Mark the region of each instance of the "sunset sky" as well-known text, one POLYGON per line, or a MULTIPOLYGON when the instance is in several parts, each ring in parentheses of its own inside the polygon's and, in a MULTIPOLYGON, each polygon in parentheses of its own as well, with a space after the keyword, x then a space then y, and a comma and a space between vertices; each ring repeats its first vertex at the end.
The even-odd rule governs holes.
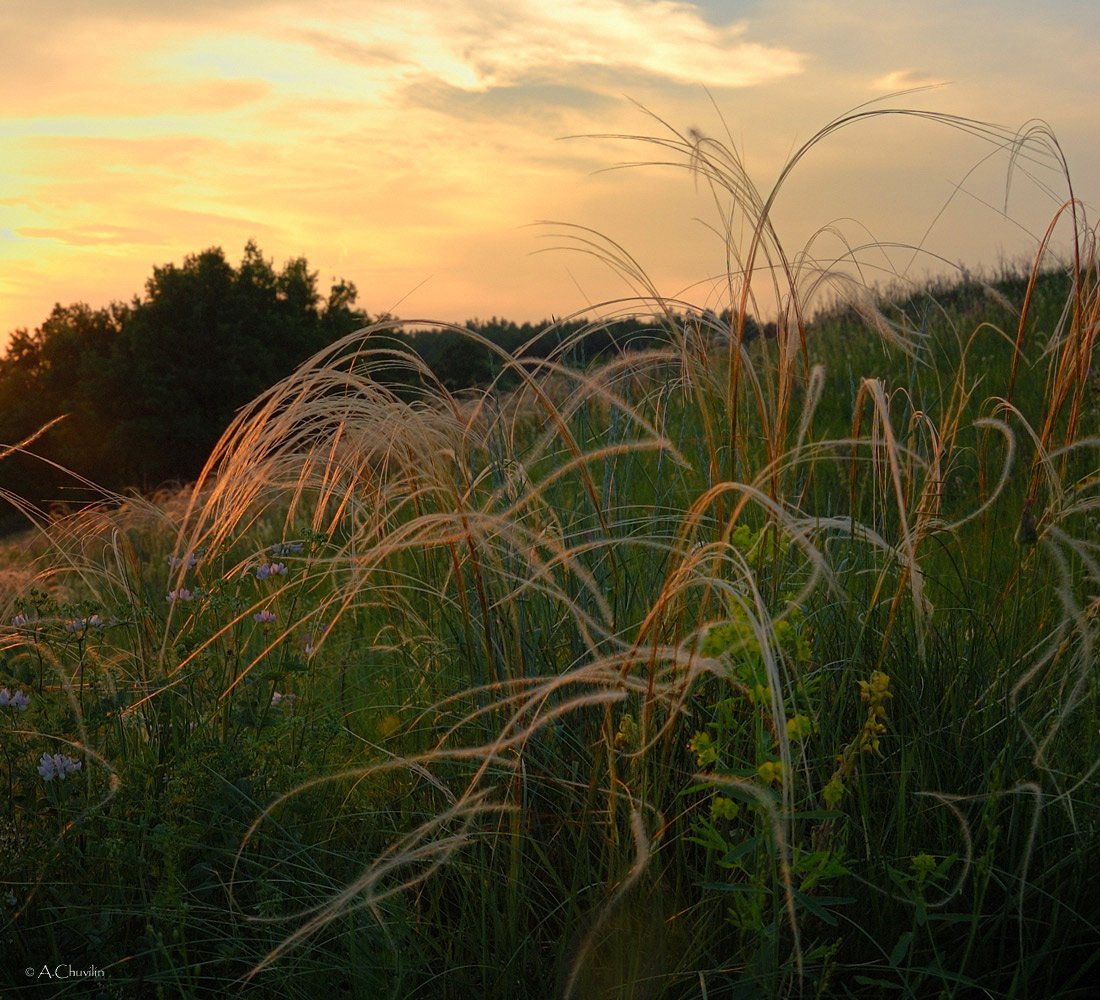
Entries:
MULTIPOLYGON (((759 186, 767 188, 790 153, 830 119, 864 102, 905 88, 944 84, 886 102, 1019 127, 1035 117, 1049 122, 1065 150, 1077 194, 1092 208, 1100 186, 1100 7, 1092 2, 883 3, 586 0, 0 0, 0 341, 16 326, 37 327, 55 301, 102 305, 140 292, 153 267, 218 244, 235 263, 251 237, 279 267, 291 256, 307 256, 325 291, 335 276, 356 281, 364 309, 446 321, 497 315, 520 320, 567 314, 630 289, 582 253, 534 253, 560 243, 538 219, 590 226, 628 248, 664 293, 715 305, 714 277, 725 266, 712 203, 687 172, 660 168, 599 172, 657 152, 641 144, 563 137, 599 133, 661 134, 634 101, 680 131, 722 137, 723 117, 759 186)), ((1066 191, 1064 179, 1038 162, 1013 179, 1004 218, 1008 157, 959 132, 909 117, 856 125, 818 147, 792 176, 774 216, 790 252, 836 218, 851 241, 922 243, 932 253, 977 267, 1028 256, 1066 191)), ((891 264, 918 277, 933 266, 932 258, 894 252, 891 264)), ((822 257, 841 252, 826 240, 817 244, 822 257)))

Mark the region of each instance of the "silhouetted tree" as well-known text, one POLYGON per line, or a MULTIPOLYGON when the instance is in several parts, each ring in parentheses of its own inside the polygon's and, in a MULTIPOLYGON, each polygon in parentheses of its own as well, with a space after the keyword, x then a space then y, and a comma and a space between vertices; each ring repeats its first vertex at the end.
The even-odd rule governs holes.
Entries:
MULTIPOLYGON (((317 291, 317 277, 303 257, 290 260, 279 272, 250 241, 238 267, 232 267, 219 247, 186 257, 183 263, 155 267, 142 298, 96 311, 83 304, 56 307, 36 331, 16 330, 0 363, 0 444, 19 441, 61 413, 67 417, 35 443, 36 452, 107 487, 154 487, 165 481, 193 479, 236 410, 331 341, 365 324, 367 317, 355 308, 357 292, 353 283, 335 282, 326 302, 317 291)), ((64 477, 40 462, 11 456, 0 465, 0 486, 36 502, 56 498, 64 477)))

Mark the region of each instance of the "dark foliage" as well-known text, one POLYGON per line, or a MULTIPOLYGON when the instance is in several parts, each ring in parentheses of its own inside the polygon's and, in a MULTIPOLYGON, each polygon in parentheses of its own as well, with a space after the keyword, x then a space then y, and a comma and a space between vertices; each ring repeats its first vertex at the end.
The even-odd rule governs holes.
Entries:
POLYGON ((142 297, 95 311, 83 304, 56 307, 36 331, 16 330, 0 366, 0 442, 15 444, 58 416, 65 417, 31 446, 38 458, 13 454, 0 463, 0 487, 35 503, 85 499, 72 478, 48 463, 55 463, 105 487, 150 489, 168 481, 193 479, 236 410, 329 342, 367 323, 367 316, 355 308, 356 288, 342 281, 334 284, 326 301, 317 291, 317 276, 302 257, 290 261, 278 272, 251 241, 235 268, 218 247, 187 257, 182 264, 155 268, 142 297))
MULTIPOLYGON (((85 304, 57 305, 35 331, 16 330, 0 363, 0 447, 19 443, 59 417, 63 418, 28 446, 33 454, 13 453, 0 460, 0 489, 40 507, 57 502, 78 506, 96 494, 77 477, 112 490, 153 490, 167 483, 192 481, 237 410, 321 349, 371 321, 356 305, 357 291, 351 282, 336 281, 325 300, 318 292, 317 275, 303 258, 292 259, 278 272, 252 241, 235 267, 218 247, 154 269, 142 296, 95 311, 85 304)), ((572 365, 587 365, 626 350, 652 347, 665 341, 660 327, 634 318, 594 325, 581 320, 519 324, 495 318, 470 321, 464 327, 395 331, 387 339, 418 353, 437 380, 451 392, 495 383, 504 389, 519 380, 504 364, 504 357, 555 358, 572 365)), ((375 373, 400 393, 410 376, 406 368, 375 373)), ((0 500, 0 530, 20 527, 24 520, 0 500)), ((700 325, 720 334, 730 317, 707 315, 700 325)), ((749 316, 744 335, 749 340, 759 329, 749 316)))

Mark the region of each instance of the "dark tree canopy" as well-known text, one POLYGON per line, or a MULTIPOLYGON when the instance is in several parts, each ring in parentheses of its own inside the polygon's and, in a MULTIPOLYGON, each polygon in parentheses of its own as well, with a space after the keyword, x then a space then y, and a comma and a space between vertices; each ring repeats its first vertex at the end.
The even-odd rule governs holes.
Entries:
MULTIPOLYGON (((152 488, 168 481, 193 479, 235 411, 329 342, 367 323, 367 316, 355 308, 357 292, 353 283, 337 281, 326 301, 318 292, 317 277, 304 258, 294 258, 278 271, 250 241, 238 266, 231 265, 219 247, 188 256, 183 262, 155 268, 142 297, 95 311, 83 303, 56 307, 36 331, 16 330, 0 363, 0 444, 15 444, 60 414, 66 417, 33 444, 33 451, 106 487, 152 488)), ((36 503, 66 497, 62 484, 73 482, 42 461, 11 455, 0 464, 0 486, 36 503)))

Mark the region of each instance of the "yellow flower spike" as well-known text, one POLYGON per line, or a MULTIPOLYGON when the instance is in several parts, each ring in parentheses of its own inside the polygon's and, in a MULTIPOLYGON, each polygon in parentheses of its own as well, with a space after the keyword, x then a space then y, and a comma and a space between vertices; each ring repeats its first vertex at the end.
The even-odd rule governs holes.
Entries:
POLYGON ((910 862, 911 868, 918 883, 924 882, 936 869, 937 863, 934 857, 926 853, 921 853, 911 857, 910 862))
POLYGON ((811 735, 813 730, 813 721, 803 714, 797 714, 787 720, 786 727, 788 738, 792 740, 798 740, 803 739, 811 735))
POLYGON ((378 735, 383 739, 392 735, 400 726, 400 720, 395 714, 388 714, 378 721, 377 727, 378 735))
POLYGON ((893 697, 889 689, 890 679, 888 675, 876 670, 872 672, 869 680, 859 680, 860 694, 861 700, 869 703, 872 707, 884 705, 885 701, 893 697))
POLYGON ((739 806, 730 799, 724 796, 718 796, 711 802, 711 814, 714 819, 733 820, 739 812, 739 806))
POLYGON ((716 763, 717 759, 717 750, 709 734, 702 732, 696 732, 688 744, 688 748, 695 754, 698 767, 704 767, 716 763))
POLYGON ((617 749, 628 749, 632 748, 636 745, 638 736, 638 730, 637 725, 632 715, 628 713, 622 718, 614 739, 614 744, 617 749))
POLYGON ((784 773, 783 762, 775 761, 766 761, 757 767, 757 774, 766 784, 776 784, 782 781, 784 773))
POLYGON ((834 775, 830 781, 825 785, 822 791, 822 797, 827 808, 834 809, 839 805, 844 795, 844 787, 842 782, 838 776, 834 775))

